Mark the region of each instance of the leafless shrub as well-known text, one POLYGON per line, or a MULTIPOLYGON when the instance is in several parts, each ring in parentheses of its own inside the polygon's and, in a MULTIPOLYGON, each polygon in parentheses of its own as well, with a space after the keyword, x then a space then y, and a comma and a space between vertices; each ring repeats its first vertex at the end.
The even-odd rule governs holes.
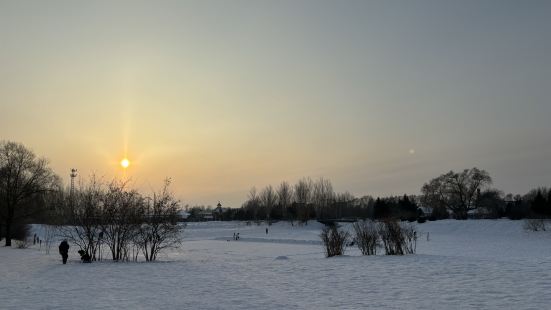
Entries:
POLYGON ((355 240, 358 247, 363 255, 376 255, 377 248, 380 244, 380 242, 377 227, 373 221, 369 220, 370 221, 359 221, 353 224, 353 228, 355 233, 355 240))
POLYGON ((546 229, 545 221, 542 219, 526 219, 524 222, 523 226, 524 230, 529 231, 545 231, 546 229))
POLYGON ((89 254, 93 260, 95 260, 99 242, 101 230, 101 222, 103 198, 104 194, 101 184, 95 177, 92 177, 89 184, 85 187, 75 192, 74 196, 69 198, 68 205, 68 213, 69 217, 67 221, 70 225, 60 225, 58 228, 60 236, 77 245, 82 250, 89 254))
POLYGON ((181 242, 181 233, 185 226, 178 223, 178 211, 179 201, 175 199, 173 195, 169 190, 170 180, 167 179, 163 188, 159 193, 155 193, 153 199, 146 205, 144 222, 140 227, 136 236, 135 242, 142 251, 147 262, 156 260, 157 256, 162 250, 179 245, 181 242))
POLYGON ((378 223, 378 230, 386 255, 395 255, 414 254, 416 246, 417 234, 414 226, 410 225, 402 227, 398 221, 394 220, 386 220, 378 223))
POLYGON ((345 250, 346 245, 349 238, 349 233, 346 231, 338 229, 336 225, 328 227, 324 227, 320 235, 325 248, 326 257, 329 257, 343 255, 345 250))
POLYGON ((404 236, 404 241, 405 241, 403 245, 405 254, 415 254, 416 251, 417 233, 415 225, 410 223, 404 223, 401 227, 403 238, 404 236))
POLYGON ((143 219, 144 200, 138 192, 126 189, 126 184, 119 182, 112 182, 104 195, 103 204, 101 228, 103 232, 103 240, 110 250, 114 261, 129 260, 133 240, 139 229, 143 219))

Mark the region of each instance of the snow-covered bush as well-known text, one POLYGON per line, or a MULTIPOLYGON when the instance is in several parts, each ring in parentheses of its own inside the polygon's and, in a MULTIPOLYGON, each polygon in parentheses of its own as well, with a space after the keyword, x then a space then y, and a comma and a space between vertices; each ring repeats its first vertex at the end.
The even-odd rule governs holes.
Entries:
POLYGON ((336 225, 331 226, 327 226, 322 229, 320 236, 324 245, 326 257, 329 257, 343 255, 345 250, 346 245, 349 238, 349 234, 347 231, 338 229, 336 225))
POLYGON ((398 255, 411 254, 415 253, 417 236, 415 226, 410 224, 402 225, 397 220, 386 220, 378 223, 378 230, 386 255, 398 255))
POLYGON ((377 248, 380 244, 378 232, 376 225, 373 221, 369 220, 359 221, 353 224, 353 229, 354 229, 356 245, 357 245, 363 255, 376 255, 377 248))
POLYGON ((546 229, 545 221, 542 219, 526 219, 523 226, 524 230, 529 231, 545 231, 546 229))

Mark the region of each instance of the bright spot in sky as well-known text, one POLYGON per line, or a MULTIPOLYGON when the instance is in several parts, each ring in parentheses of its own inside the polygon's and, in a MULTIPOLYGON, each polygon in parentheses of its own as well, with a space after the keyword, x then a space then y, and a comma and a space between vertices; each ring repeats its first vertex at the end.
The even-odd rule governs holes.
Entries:
POLYGON ((122 159, 120 163, 121 167, 126 168, 124 169, 128 168, 129 164, 130 166, 130 162, 127 158, 123 158, 125 159, 122 159))
POLYGON ((410 149, 409 152, 409 154, 413 155, 414 153, 415 155, 415 149, 410 149))

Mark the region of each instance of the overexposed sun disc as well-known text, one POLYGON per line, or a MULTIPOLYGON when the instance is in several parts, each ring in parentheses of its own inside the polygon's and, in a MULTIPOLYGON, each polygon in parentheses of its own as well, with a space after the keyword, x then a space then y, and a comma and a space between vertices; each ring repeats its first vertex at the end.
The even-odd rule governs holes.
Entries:
POLYGON ((121 167, 126 169, 127 168, 129 167, 130 163, 130 162, 127 158, 123 158, 125 159, 122 159, 120 163, 121 167))

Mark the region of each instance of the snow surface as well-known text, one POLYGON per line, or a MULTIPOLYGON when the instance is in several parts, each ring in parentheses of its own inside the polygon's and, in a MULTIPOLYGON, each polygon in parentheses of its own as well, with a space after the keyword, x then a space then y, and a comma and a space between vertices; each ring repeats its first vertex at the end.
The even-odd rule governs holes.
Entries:
MULTIPOLYGON (((523 232, 521 221, 497 220, 456 221, 447 220, 418 224, 419 238, 416 255, 401 256, 361 256, 358 250, 351 247, 343 257, 325 259, 319 237, 321 224, 312 221, 306 226, 277 223, 269 227, 269 234, 265 233, 266 225, 248 226, 241 222, 223 222, 189 223, 184 233, 185 239, 182 248, 161 255, 158 262, 114 263, 107 260, 90 264, 80 264, 75 246, 71 247, 68 265, 62 265, 56 243, 48 256, 36 246, 26 249, 0 247, 0 309, 306 309, 550 309, 551 303, 551 232, 523 232), (232 240, 233 232, 240 232, 241 241, 232 240)), ((40 235, 41 227, 35 225, 34 230, 40 235)))

